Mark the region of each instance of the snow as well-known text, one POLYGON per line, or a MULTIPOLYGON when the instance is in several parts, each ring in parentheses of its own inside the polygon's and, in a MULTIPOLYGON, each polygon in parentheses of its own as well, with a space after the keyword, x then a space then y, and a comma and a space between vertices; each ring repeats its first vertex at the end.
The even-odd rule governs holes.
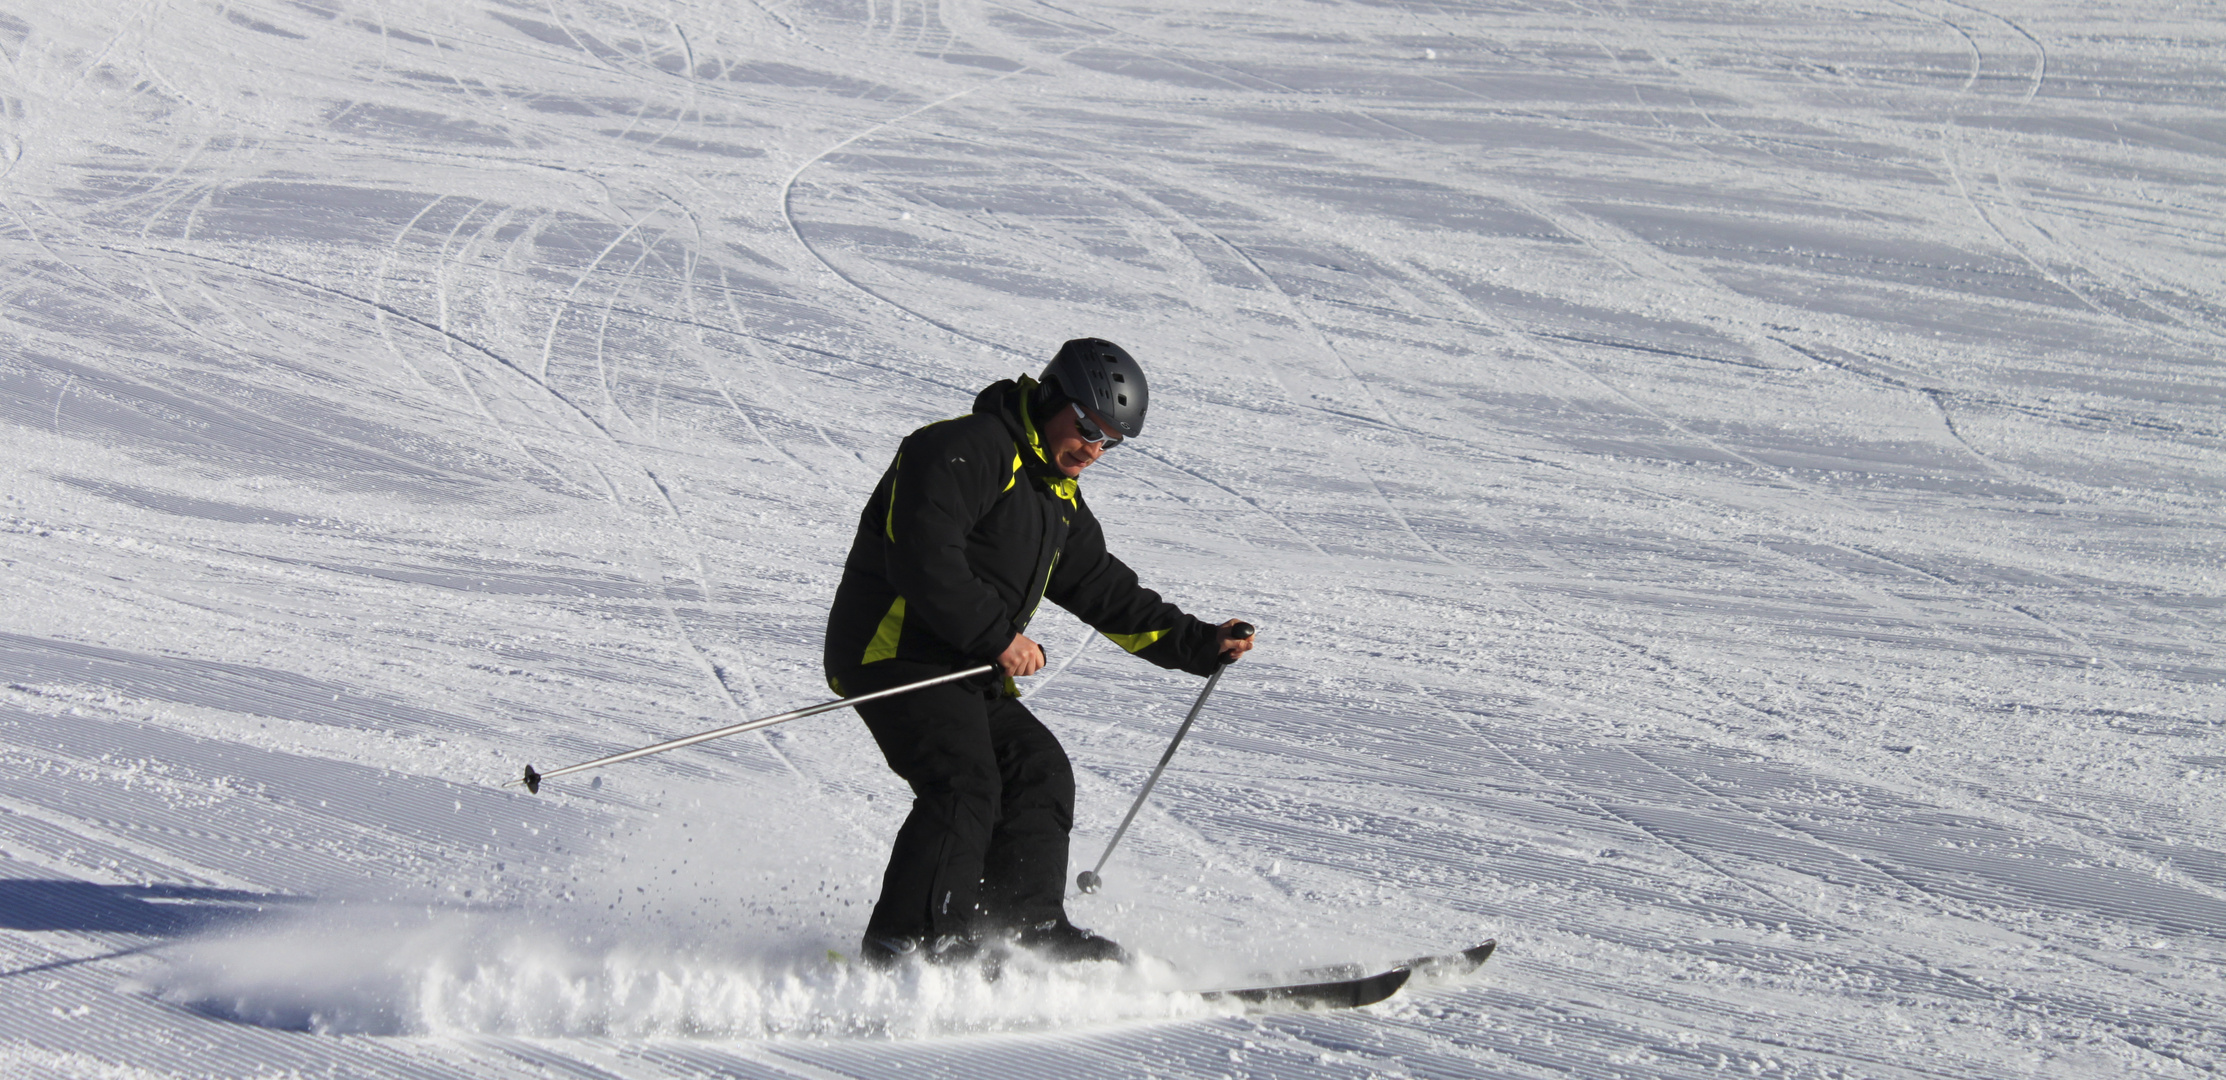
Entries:
MULTIPOLYGON (((2226 519, 2226 19, 2215 5, 1899 0, 1876 4, 1124 4, 878 0, 93 3, 0 11, 0 581, 0 1077, 802 1077, 2203 1076, 2226 1064, 2226 597, 2219 524, 2226 519), (1084 479, 1117 551, 1189 611, 1259 622, 1262 648, 1230 673, 1077 919, 1164 960, 1135 973, 1018 971, 994 988, 931 972, 884 978, 826 958, 853 947, 907 794, 844 712, 521 790, 511 777, 820 701, 819 631, 858 509, 900 437, 1089 333, 1137 354, 1159 390, 1148 431, 1084 479), (1245 1018, 1178 989, 1271 967, 1435 953, 1493 936, 1503 948, 1483 974, 1355 1012, 1245 1018)), ((1077 870, 1091 865, 1198 688, 1045 615, 1052 667, 1029 691, 1078 766, 1077 870)))

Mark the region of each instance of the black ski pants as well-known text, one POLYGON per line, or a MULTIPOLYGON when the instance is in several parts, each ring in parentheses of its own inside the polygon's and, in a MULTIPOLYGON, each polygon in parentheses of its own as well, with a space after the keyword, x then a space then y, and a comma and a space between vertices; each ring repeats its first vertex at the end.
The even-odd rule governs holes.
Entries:
POLYGON ((909 816, 898 832, 867 933, 873 937, 930 939, 944 935, 985 932, 1064 918, 1064 887, 1076 793, 1070 762, 1054 735, 1016 699, 1002 695, 1001 686, 945 684, 857 706, 890 767, 910 785, 915 797, 909 816))

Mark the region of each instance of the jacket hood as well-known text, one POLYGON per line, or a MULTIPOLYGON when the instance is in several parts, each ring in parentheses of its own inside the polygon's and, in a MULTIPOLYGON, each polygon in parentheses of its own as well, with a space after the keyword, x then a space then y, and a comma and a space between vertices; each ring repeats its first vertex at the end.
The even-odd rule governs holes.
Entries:
POLYGON ((1019 425, 1017 396, 1021 389, 1019 380, 1003 379, 986 386, 976 396, 971 411, 976 414, 993 415, 1005 420, 1008 426, 1013 428, 1017 437, 1022 435, 1019 425))
POLYGON ((1030 414, 1030 401, 1039 385, 1033 378, 1024 375, 1016 379, 999 380, 980 391, 973 404, 973 413, 995 416, 1001 421, 1018 444, 1031 452, 1022 458, 1026 464, 1047 464, 1035 418, 1030 414))

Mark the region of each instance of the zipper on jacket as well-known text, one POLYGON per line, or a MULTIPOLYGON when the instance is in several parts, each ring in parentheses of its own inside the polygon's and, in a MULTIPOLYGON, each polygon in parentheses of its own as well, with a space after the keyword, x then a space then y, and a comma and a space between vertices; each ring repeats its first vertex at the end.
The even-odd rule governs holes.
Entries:
POLYGON ((1063 544, 1061 550, 1055 551, 1039 588, 1023 622, 1023 627, 1032 622, 1048 589, 1048 584, 1051 577, 1055 572, 1056 566, 1063 553, 1063 544))

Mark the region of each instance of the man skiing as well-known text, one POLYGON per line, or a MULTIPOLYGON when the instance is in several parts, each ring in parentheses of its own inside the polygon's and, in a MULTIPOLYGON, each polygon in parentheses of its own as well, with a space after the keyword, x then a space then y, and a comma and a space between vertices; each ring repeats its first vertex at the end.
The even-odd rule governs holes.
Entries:
POLYGON ((1124 960, 1122 947, 1067 920, 1063 900, 1075 791, 1070 762, 1053 734, 1020 703, 1013 679, 1040 672, 1047 658, 1024 631, 1046 597, 1140 658, 1203 676, 1252 648, 1252 641, 1194 618, 1139 584, 1134 572, 1106 550, 1104 534, 1079 489, 1077 477, 1108 449, 1140 434, 1147 405, 1147 382, 1132 356, 1110 342, 1086 337, 1066 342, 1038 379, 1001 380, 978 393, 971 414, 929 424, 906 437, 866 505, 829 615, 823 663, 837 695, 857 695, 992 662, 1003 672, 936 686, 857 706, 890 767, 911 786, 916 800, 897 837, 860 950, 867 961, 887 966, 915 954, 938 964, 967 960, 997 938, 1061 961, 1124 960))

